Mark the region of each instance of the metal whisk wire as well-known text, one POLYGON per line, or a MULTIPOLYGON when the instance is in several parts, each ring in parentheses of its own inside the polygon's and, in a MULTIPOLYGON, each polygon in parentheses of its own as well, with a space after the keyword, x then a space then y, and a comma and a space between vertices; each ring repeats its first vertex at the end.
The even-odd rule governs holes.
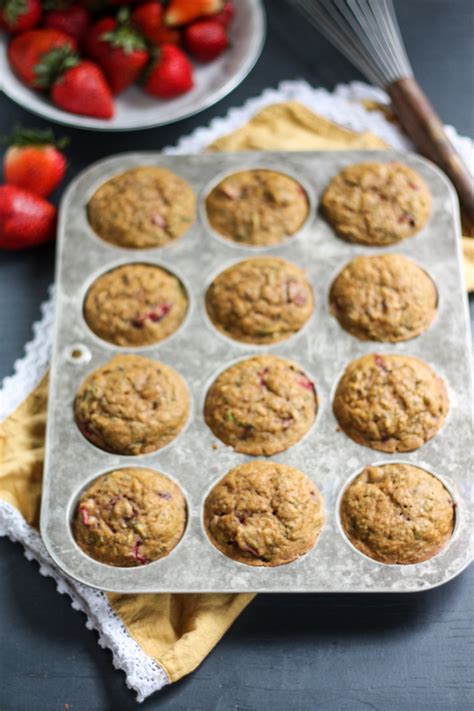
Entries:
POLYGON ((317 28, 371 81, 382 88, 401 78, 414 76, 406 53, 393 6, 392 0, 291 0, 309 20, 317 28))

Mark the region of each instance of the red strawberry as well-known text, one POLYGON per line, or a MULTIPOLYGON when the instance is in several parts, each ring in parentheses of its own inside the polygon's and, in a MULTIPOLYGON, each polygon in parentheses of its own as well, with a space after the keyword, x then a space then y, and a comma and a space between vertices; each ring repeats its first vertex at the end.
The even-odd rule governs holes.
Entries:
POLYGON ((135 7, 131 15, 131 21, 137 27, 147 40, 156 45, 166 44, 179 44, 181 39, 181 32, 177 29, 167 27, 162 24, 163 14, 163 9, 161 4, 156 0, 150 0, 135 7))
POLYGON ((2 27, 11 33, 17 33, 32 29, 38 24, 42 14, 42 8, 40 0, 4 0, 0 5, 0 27, 2 27))
POLYGON ((235 13, 235 8, 234 4, 232 0, 227 0, 224 5, 222 11, 215 15, 213 19, 221 23, 224 27, 228 27, 231 23, 234 17, 235 13))
POLYGON ((64 139, 56 143, 51 130, 37 131, 19 128, 7 142, 9 146, 4 157, 4 177, 6 182, 28 190, 43 197, 47 197, 58 185, 64 177, 67 165, 64 154, 60 150, 68 141, 64 139))
POLYGON ((174 26, 187 24, 202 16, 216 14, 222 10, 224 6, 224 0, 170 0, 165 15, 165 25, 174 26))
POLYGON ((99 118, 108 119, 112 117, 114 112, 113 100, 110 89, 100 68, 92 62, 71 56, 69 62, 65 64, 65 71, 55 82, 51 90, 51 98, 57 106, 69 112, 99 118))
POLYGON ((203 62, 212 61, 224 51, 228 45, 228 39, 225 27, 219 22, 213 19, 198 21, 184 29, 184 43, 189 52, 197 59, 203 62))
POLYGON ((76 49, 76 41, 64 33, 53 29, 35 29, 23 33, 12 40, 8 49, 8 55, 10 63, 17 74, 29 87, 38 89, 47 87, 51 80, 51 71, 52 59, 59 52, 76 49))
POLYGON ((189 91, 193 85, 192 65, 184 53, 176 46, 169 44, 164 44, 158 49, 151 67, 146 76, 143 86, 144 90, 151 95, 161 98, 173 98, 189 91))
POLYGON ((130 23, 128 10, 124 9, 118 13, 117 19, 109 17, 101 19, 93 26, 86 39, 85 46, 87 53, 99 63, 103 69, 113 93, 117 94, 125 89, 139 77, 149 60, 149 54, 144 36, 133 29, 130 23))
POLYGON ((41 197, 16 186, 3 184, 0 188, 0 247, 4 249, 20 249, 41 244, 53 238, 56 224, 56 208, 41 197))
POLYGON ((88 28, 91 23, 91 13, 84 7, 78 4, 74 4, 62 9, 54 9, 47 13, 43 24, 44 27, 53 28, 64 32, 73 37, 80 43, 83 39, 88 28))

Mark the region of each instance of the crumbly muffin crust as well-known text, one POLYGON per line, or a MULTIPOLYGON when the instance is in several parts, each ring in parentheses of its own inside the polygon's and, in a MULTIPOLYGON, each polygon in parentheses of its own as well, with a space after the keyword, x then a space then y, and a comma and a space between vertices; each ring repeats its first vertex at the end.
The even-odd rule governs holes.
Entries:
POLYGON ((318 403, 314 385, 305 373, 295 363, 275 356, 259 356, 238 362, 219 375, 209 389, 205 402, 204 413, 206 423, 218 438, 238 451, 247 454, 268 456, 285 450, 300 440, 310 429, 315 419, 318 403))
POLYGON ((223 179, 209 194, 206 199, 207 215, 211 226, 223 237, 236 242, 257 246, 266 246, 281 243, 300 229, 307 218, 309 211, 309 204, 306 192, 296 180, 284 174, 269 170, 254 169, 235 173, 223 179))
POLYGON ((148 264, 128 264, 116 268, 100 276, 92 285, 88 291, 84 302, 84 317, 91 330, 102 339, 119 346, 143 346, 161 341, 176 331, 184 320, 188 307, 188 299, 184 287, 177 277, 162 268, 148 264))
POLYGON ((455 520, 454 503, 450 494, 439 479, 420 468, 406 464, 394 463, 366 467, 344 492, 340 508, 341 522, 348 538, 356 548, 366 555, 382 563, 395 564, 419 563, 432 557, 444 547, 452 535, 455 520))
POLYGON ((437 290, 429 275, 409 259, 400 255, 391 254, 372 256, 360 256, 349 262, 339 274, 331 286, 329 298, 331 312, 336 317, 343 328, 359 339, 392 342, 403 341, 415 337, 428 328, 435 316, 437 307, 437 290))
POLYGON ((196 197, 189 184, 180 177, 167 169, 155 167, 137 167, 115 176, 101 185, 92 196, 87 206, 88 219, 92 228, 103 240, 122 247, 139 249, 163 246, 180 237, 194 222, 196 215, 196 197))
POLYGON ((186 422, 189 412, 189 394, 183 379, 175 370, 160 362, 136 355, 118 355, 86 377, 77 394, 74 407, 76 423, 83 434, 97 447, 116 454, 131 455, 142 454, 160 449, 177 436, 186 422))
POLYGON ((88 555, 96 560, 113 566, 132 567, 146 564, 168 555, 181 539, 185 529, 187 517, 186 503, 180 488, 166 476, 153 470, 142 468, 124 468, 107 473, 95 480, 82 494, 76 508, 72 524, 73 535, 80 548, 88 555))
POLYGON ((303 472, 288 466, 271 462, 255 461, 237 466, 226 474, 212 489, 206 500, 204 508, 204 524, 211 542, 223 553, 234 560, 254 566, 276 566, 291 562, 311 549, 315 544, 324 523, 324 505, 318 489, 303 472))
POLYGON ((447 390, 443 381, 428 364, 421 360, 410 356, 370 354, 352 361, 347 367, 337 387, 333 403, 333 411, 342 430, 357 443, 385 452, 405 452, 417 449, 436 434, 442 425, 449 409, 447 390))
POLYGON ((370 245, 386 245, 398 242, 413 235, 424 227, 430 215, 431 209, 431 196, 428 188, 422 178, 413 170, 407 166, 396 162, 386 163, 371 163, 367 162, 349 166, 336 175, 329 184, 322 197, 321 206, 327 219, 341 237, 347 241, 370 245))
POLYGON ((273 257, 257 257, 242 261, 228 268, 219 274, 210 285, 206 293, 206 307, 208 315, 216 328, 230 337, 241 342, 260 344, 274 343, 288 338, 300 330, 311 316, 314 306, 314 300, 312 290, 303 271, 285 260, 273 257))

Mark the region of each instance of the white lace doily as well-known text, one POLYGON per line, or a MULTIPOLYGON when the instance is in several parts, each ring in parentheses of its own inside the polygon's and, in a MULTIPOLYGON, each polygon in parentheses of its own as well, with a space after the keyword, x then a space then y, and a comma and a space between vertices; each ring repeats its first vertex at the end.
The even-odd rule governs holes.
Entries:
MULTIPOLYGON (((142 701, 148 696, 170 682, 165 672, 154 660, 147 656, 129 634, 111 608, 104 593, 78 583, 63 574, 51 560, 38 533, 28 526, 17 510, 0 500, 0 534, 22 543, 27 559, 38 561, 41 574, 55 578, 58 592, 69 594, 74 609, 81 611, 87 616, 86 626, 97 631, 100 645, 111 650, 115 667, 125 672, 127 686, 136 691, 138 700, 142 701)), ((168 154, 196 153, 220 136, 235 130, 251 118, 257 111, 270 104, 291 100, 299 101, 317 113, 357 132, 372 131, 396 149, 408 150, 413 147, 396 125, 387 121, 381 112, 369 112, 356 102, 365 98, 388 103, 388 98, 383 91, 359 82, 338 86, 333 94, 323 89, 314 89, 304 81, 285 81, 276 89, 267 89, 258 97, 249 100, 241 107, 231 109, 224 118, 216 118, 207 127, 199 128, 179 141, 176 146, 163 149, 168 154)), ((38 383, 49 363, 54 312, 54 287, 50 286, 49 299, 42 305, 42 317, 33 327, 34 338, 25 346, 25 355, 14 364, 14 374, 3 380, 0 396, 0 420, 8 416, 38 383)), ((449 137, 468 165, 474 164, 474 142, 469 138, 459 136, 453 127, 447 126, 449 137)))

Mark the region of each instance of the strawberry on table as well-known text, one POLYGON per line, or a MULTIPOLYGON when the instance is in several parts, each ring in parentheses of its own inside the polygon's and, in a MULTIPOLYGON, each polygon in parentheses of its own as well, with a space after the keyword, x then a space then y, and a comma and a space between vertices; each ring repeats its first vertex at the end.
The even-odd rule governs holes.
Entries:
POLYGON ((76 50, 76 41, 63 32, 53 29, 33 29, 14 37, 10 43, 8 50, 8 55, 11 66, 24 83, 31 88, 40 89, 47 88, 51 78, 51 67, 56 61, 56 57, 64 51, 76 50))
POLYGON ((176 45, 164 44, 157 49, 151 65, 145 76, 143 87, 146 92, 154 96, 161 98, 173 98, 185 93, 191 89, 193 85, 193 79, 192 66, 188 58, 176 45))
POLYGON ((184 33, 184 43, 187 50, 197 59, 202 62, 214 61, 229 45, 226 29, 223 24, 214 19, 210 20, 201 20, 194 23, 185 28, 184 33))
POLYGON ((42 13, 42 6, 40 0, 0 0, 0 27, 2 27, 11 33, 17 33, 32 29, 39 23, 42 13))
POLYGON ((91 14, 88 9, 81 5, 77 4, 73 4, 62 9, 54 9, 47 12, 43 24, 44 27, 60 30, 73 37, 80 43, 83 39, 90 24, 92 19, 91 14))
POLYGON ((98 65, 88 60, 83 60, 72 54, 63 65, 64 70, 55 81, 51 89, 51 99, 58 107, 69 112, 104 119, 110 119, 114 113, 113 97, 103 73, 98 65))
POLYGON ((56 222, 56 208, 41 197, 14 185, 0 185, 0 248, 7 249, 21 249, 41 244, 48 241, 54 237, 56 222))
POLYGON ((4 157, 4 178, 7 183, 23 188, 43 197, 49 196, 63 179, 67 165, 66 158, 60 149, 66 145, 68 139, 62 139, 56 142, 51 130, 39 131, 18 128, 6 142, 8 147, 4 157))
POLYGON ((136 31, 130 22, 128 9, 119 10, 117 18, 107 17, 100 19, 90 30, 85 40, 85 47, 86 53, 100 64, 106 76, 113 93, 117 94, 123 91, 139 77, 149 60, 149 54, 145 39, 142 34, 136 31))
POLYGON ((224 0, 170 0, 165 15, 164 20, 166 25, 174 26, 187 24, 202 16, 211 15, 218 13, 224 8, 224 0))

